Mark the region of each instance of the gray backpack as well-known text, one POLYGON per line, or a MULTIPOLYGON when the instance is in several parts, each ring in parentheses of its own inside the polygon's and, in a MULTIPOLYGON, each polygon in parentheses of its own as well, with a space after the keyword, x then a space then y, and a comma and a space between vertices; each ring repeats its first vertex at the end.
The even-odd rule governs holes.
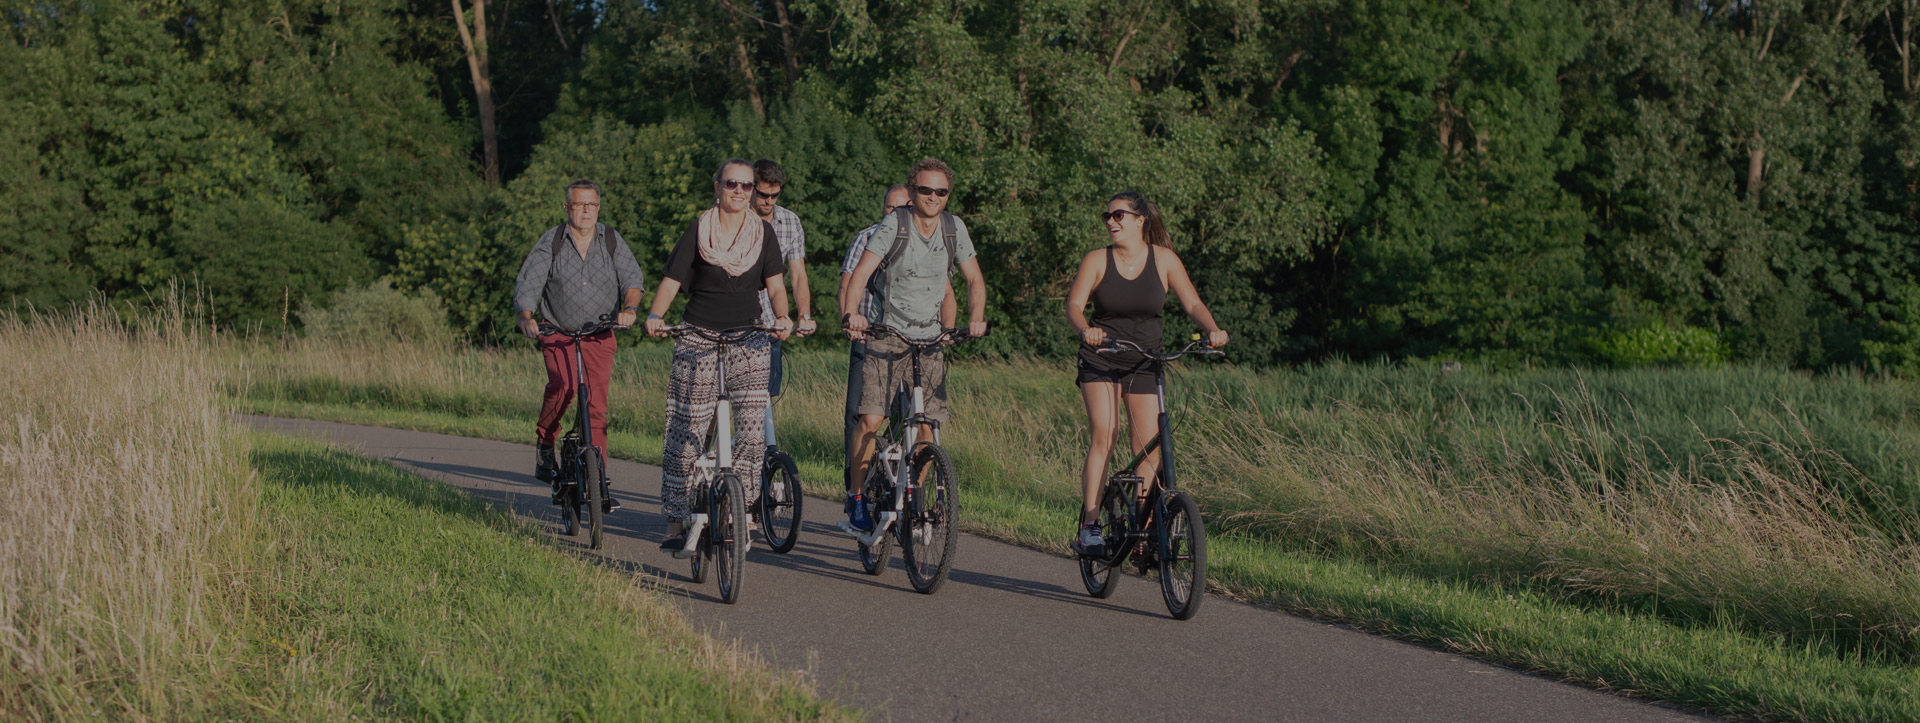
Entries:
MULTIPOLYGON (((903 255, 913 232, 913 218, 911 206, 897 207, 893 212, 898 230, 891 245, 881 257, 880 265, 868 282, 868 295, 880 299, 884 311, 905 317, 904 313, 892 304, 885 296, 885 278, 889 270, 903 255)), ((950 276, 957 271, 956 247, 957 233, 955 216, 942 210, 941 217, 941 231, 948 260, 947 272, 950 276)))

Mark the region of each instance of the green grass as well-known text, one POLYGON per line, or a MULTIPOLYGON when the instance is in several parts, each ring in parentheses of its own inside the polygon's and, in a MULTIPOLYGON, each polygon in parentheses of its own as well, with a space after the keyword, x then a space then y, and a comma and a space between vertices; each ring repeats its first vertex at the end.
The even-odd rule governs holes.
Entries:
POLYGON ((641 578, 568 555, 527 524, 457 491, 378 462, 307 442, 258 434, 251 461, 261 478, 268 547, 260 552, 263 569, 248 591, 255 662, 243 680, 250 716, 309 719, 384 717, 436 720, 624 720, 809 719, 847 715, 817 700, 798 682, 775 677, 750 658, 693 632, 659 592, 641 578))
MULTIPOLYGON (((1913 668, 1920 617, 1920 558, 1911 541, 1918 398, 1907 384, 1746 370, 1513 373, 1337 365, 1265 375, 1227 368, 1187 368, 1174 379, 1184 486, 1200 497, 1212 539, 1214 591, 1604 688, 1726 713, 1813 720, 1920 719, 1920 676, 1913 668)), ((533 354, 408 349, 374 351, 299 346, 233 349, 234 393, 252 411, 526 441, 542 377, 533 354)), ((1066 370, 1030 361, 969 361, 954 370, 956 417, 946 438, 964 480, 967 525, 975 532, 1058 553, 1072 526, 1084 416, 1066 370)), ((836 490, 843 354, 790 354, 788 393, 778 410, 782 444, 800 460, 813 493, 836 490)), ((610 443, 616 456, 658 462, 665 345, 624 349, 615 366, 610 443)))

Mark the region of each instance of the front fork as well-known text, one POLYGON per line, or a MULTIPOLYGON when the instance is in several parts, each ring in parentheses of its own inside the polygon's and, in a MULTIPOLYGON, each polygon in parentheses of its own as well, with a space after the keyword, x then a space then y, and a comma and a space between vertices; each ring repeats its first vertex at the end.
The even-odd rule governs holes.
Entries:
POLYGON ((692 513, 688 528, 685 533, 686 545, 690 549, 695 546, 712 519, 709 510, 713 507, 715 496, 710 489, 720 477, 720 470, 732 468, 731 434, 732 420, 730 399, 723 394, 718 400, 714 421, 716 430, 708 447, 694 465, 693 484, 689 486, 689 491, 697 489, 702 491, 700 495, 701 509, 692 513))

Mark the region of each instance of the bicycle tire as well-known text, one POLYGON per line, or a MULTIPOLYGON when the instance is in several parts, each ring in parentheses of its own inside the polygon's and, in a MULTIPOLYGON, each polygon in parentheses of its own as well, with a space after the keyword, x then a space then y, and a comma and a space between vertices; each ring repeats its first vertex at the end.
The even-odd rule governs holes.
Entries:
MULTIPOLYGON (((878 536, 874 545, 870 546, 856 541, 858 556, 865 574, 877 576, 884 572, 891 557, 893 540, 892 536, 883 534, 878 536)), ((869 480, 866 490, 867 499, 876 503, 876 509, 881 509, 877 503, 885 498, 877 493, 884 481, 877 478, 869 480)), ((874 464, 882 464, 876 458, 874 464)), ((877 518, 874 524, 879 524, 877 518)))
POLYGON ((579 509, 577 489, 569 485, 563 487, 559 495, 559 501, 562 529, 562 535, 570 537, 577 536, 580 528, 579 521, 579 509))
POLYGON ((1163 596, 1171 616, 1179 620, 1192 619, 1205 596, 1206 578, 1206 545, 1204 525, 1196 502, 1184 492, 1174 490, 1169 493, 1159 523, 1160 552, 1158 566, 1163 596))
MULTIPOLYGON (((702 538, 689 538, 689 542, 695 545, 695 554, 690 558, 691 576, 692 582, 703 585, 709 578, 712 566, 705 560, 713 554, 711 548, 705 541, 706 530, 701 531, 702 538)), ((689 510, 705 510, 709 515, 709 525, 713 524, 712 520, 717 515, 708 502, 707 488, 711 483, 697 476, 688 490, 691 497, 689 510)))
POLYGON ((915 484, 909 488, 905 516, 897 528, 904 563, 910 583, 918 593, 933 594, 943 585, 952 567, 958 544, 957 481, 950 457, 936 444, 924 444, 914 455, 908 468, 915 484))
POLYGON ((1103 489, 1098 519, 1102 536, 1108 546, 1107 554, 1099 558, 1082 557, 1078 560, 1083 583, 1089 595, 1097 599, 1107 599, 1113 595, 1122 576, 1118 573, 1128 546, 1127 516, 1121 498, 1122 493, 1110 484, 1103 489))
POLYGON ((707 547, 712 551, 717 582, 722 603, 734 604, 740 599, 746 551, 749 544, 744 490, 737 476, 730 473, 723 477, 715 507, 716 514, 709 526, 710 543, 707 547))
POLYGON ((795 546, 802 525, 805 494, 802 490, 800 477, 794 460, 783 451, 769 456, 763 471, 760 497, 756 504, 761 529, 771 550, 779 554, 785 554, 795 546))
POLYGON ((585 507, 589 531, 589 540, 590 548, 596 550, 601 549, 603 542, 603 519, 604 515, 601 496, 601 481, 604 462, 598 448, 589 445, 584 448, 582 471, 578 481, 585 507))

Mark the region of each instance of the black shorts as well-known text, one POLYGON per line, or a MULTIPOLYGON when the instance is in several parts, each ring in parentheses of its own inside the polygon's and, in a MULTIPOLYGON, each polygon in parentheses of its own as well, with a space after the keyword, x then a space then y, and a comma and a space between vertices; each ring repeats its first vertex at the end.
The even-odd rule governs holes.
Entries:
POLYGON ((1119 384, 1124 394, 1156 394, 1158 390, 1157 381, 1149 365, 1144 364, 1137 366, 1132 363, 1122 363, 1106 359, 1088 359, 1083 356, 1077 359, 1078 371, 1076 385, 1083 385, 1089 382, 1107 382, 1119 384))

